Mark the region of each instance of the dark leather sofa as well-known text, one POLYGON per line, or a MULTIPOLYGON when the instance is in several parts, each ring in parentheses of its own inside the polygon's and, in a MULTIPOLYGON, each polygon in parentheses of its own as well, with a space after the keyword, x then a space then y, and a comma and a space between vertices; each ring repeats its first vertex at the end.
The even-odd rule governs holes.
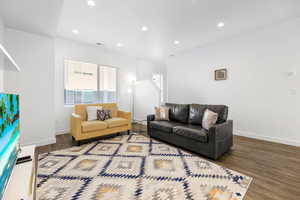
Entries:
POLYGON ((152 137, 156 138, 186 149, 203 155, 213 159, 217 159, 231 148, 233 144, 233 124, 232 120, 227 120, 228 114, 228 107, 224 105, 214 105, 192 104, 178 104, 166 103, 166 106, 170 108, 170 112, 169 115, 170 121, 155 121, 155 115, 147 115, 147 122, 148 134, 152 137), (218 113, 218 119, 216 125, 208 130, 204 130, 201 126, 205 109, 209 109, 214 112, 218 113))

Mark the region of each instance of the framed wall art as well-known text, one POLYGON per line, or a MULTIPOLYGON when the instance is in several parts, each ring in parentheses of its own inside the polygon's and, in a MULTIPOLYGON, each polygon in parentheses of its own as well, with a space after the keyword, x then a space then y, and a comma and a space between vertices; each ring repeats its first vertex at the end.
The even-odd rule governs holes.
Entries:
POLYGON ((214 74, 215 80, 227 80, 227 70, 228 69, 225 68, 221 69, 215 70, 214 74))

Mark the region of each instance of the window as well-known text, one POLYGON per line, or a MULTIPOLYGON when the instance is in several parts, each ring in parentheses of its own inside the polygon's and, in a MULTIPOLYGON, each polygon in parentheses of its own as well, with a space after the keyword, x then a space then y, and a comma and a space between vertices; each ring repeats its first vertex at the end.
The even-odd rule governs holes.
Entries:
POLYGON ((112 67, 105 66, 68 60, 65 60, 65 87, 64 91, 65 97, 65 105, 83 104, 94 103, 109 103, 116 102, 117 94, 117 69, 112 67))

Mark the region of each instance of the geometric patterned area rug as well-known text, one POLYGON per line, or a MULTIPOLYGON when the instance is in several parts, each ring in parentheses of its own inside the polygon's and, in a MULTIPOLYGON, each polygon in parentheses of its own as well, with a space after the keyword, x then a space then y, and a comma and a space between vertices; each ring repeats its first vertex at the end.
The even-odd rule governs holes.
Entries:
POLYGON ((42 200, 149 200, 239 200, 243 199, 251 182, 252 178, 226 168, 222 167, 190 153, 147 137, 140 135, 124 135, 108 139, 95 142, 77 147, 57 151, 40 155, 38 165, 37 188, 37 199, 42 200))

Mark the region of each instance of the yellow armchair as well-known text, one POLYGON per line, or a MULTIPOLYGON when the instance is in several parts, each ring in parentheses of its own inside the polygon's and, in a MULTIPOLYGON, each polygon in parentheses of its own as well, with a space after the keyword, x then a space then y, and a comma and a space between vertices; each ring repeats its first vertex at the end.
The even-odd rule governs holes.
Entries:
POLYGON ((112 103, 108 104, 85 104, 75 105, 74 112, 71 116, 71 133, 73 138, 77 141, 88 139, 92 138, 111 134, 126 131, 130 132, 132 119, 131 118, 131 113, 118 110, 117 104, 112 103), (104 121, 95 120, 93 121, 87 121, 87 116, 86 107, 88 106, 102 106, 103 109, 108 109, 112 110, 112 118, 104 121))
POLYGON ((82 120, 80 115, 73 113, 72 112, 71 121, 71 132, 74 138, 78 138, 81 133, 81 124, 82 120))

